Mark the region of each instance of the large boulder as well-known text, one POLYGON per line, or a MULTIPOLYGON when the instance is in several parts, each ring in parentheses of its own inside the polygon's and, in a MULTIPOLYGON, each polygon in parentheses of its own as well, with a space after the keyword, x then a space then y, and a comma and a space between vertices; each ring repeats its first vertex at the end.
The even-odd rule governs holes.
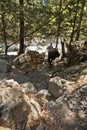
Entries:
POLYGON ((3 108, 0 113, 1 113, 0 122, 2 122, 2 126, 4 123, 4 126, 9 126, 7 127, 12 128, 12 130, 16 128, 17 126, 19 129, 19 125, 22 123, 20 122, 25 123, 27 120, 27 115, 29 114, 30 108, 27 104, 23 99, 23 96, 21 92, 20 85, 15 81, 4 81, 6 82, 2 84, 0 88, 1 93, 0 94, 1 100, 1 104, 3 104, 3 108))
MULTIPOLYGON (((25 88, 15 81, 11 79, 12 80, 7 80, 3 81, 0 85, 0 93, 1 91, 0 96, 0 124, 3 126, 11 128, 13 130, 15 130, 17 128, 19 130, 23 130, 21 129, 28 130, 26 129, 30 130, 30 127, 27 126, 28 116, 29 116, 31 112, 33 114, 31 115, 35 118, 40 114, 41 110, 39 103, 34 99, 35 98, 31 96, 31 92, 30 94, 30 98, 29 95, 29 91, 26 84, 24 87, 25 88)), ((32 84, 30 84, 30 88, 34 88, 32 84)), ((32 89, 30 90, 34 91, 32 89)))
POLYGON ((62 96, 65 91, 70 91, 68 92, 72 91, 73 88, 70 86, 75 83, 73 82, 71 82, 66 80, 59 77, 55 77, 53 78, 52 78, 49 80, 49 84, 48 89, 55 98, 57 98, 61 96, 61 94, 62 96))

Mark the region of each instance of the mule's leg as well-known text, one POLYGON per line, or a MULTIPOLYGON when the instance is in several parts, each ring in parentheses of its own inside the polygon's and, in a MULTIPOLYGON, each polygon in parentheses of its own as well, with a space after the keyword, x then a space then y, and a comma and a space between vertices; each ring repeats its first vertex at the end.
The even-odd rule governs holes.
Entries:
POLYGON ((51 50, 48 54, 48 58, 49 68, 53 67, 52 66, 52 64, 53 56, 54 56, 52 51, 51 50))
POLYGON ((51 68, 52 62, 52 60, 49 56, 48 59, 49 68, 51 68))

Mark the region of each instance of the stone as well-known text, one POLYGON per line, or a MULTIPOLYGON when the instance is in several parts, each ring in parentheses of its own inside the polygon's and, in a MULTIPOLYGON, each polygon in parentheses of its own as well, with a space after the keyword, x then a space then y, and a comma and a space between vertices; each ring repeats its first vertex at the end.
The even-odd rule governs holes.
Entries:
POLYGON ((51 94, 56 98, 57 98, 63 94, 62 87, 61 78, 57 77, 53 77, 55 78, 51 78, 49 81, 49 85, 48 89, 51 94))
POLYGON ((9 63, 4 60, 1 60, 0 58, 0 73, 7 73, 11 68, 12 67, 8 64, 9 63))
POLYGON ((45 128, 41 125, 40 125, 34 130, 45 130, 45 128))
MULTIPOLYGON (((28 115, 30 111, 30 107, 28 103, 24 100, 23 94, 20 88, 20 86, 16 81, 10 80, 7 85, 8 86, 5 86, 0 87, 0 91, 1 91, 0 95, 1 99, 1 103, 2 103, 4 108, 0 111, 0 122, 3 122, 4 125, 9 127, 13 129, 15 129, 17 126, 19 129, 19 124, 22 128, 21 121, 22 123, 22 124, 27 122, 28 118, 28 115)), ((7 79, 5 82, 5 85, 6 85, 7 79)))
POLYGON ((29 92, 34 93, 38 92, 37 91, 33 84, 29 82, 24 82, 26 83, 21 84, 22 90, 24 93, 28 93, 29 92))
POLYGON ((0 126, 0 130, 13 130, 11 129, 6 127, 0 126))

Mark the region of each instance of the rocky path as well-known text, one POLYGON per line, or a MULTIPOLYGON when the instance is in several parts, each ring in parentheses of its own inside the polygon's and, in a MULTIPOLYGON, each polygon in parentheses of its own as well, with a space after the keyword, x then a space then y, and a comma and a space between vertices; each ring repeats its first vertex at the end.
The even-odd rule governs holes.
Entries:
MULTIPOLYGON (((87 62, 86 62, 70 67, 64 67, 62 63, 57 66, 55 66, 51 69, 50 70, 46 64, 41 70, 35 71, 29 71, 29 72, 25 74, 22 72, 14 68, 8 73, 4 72, 0 74, 0 88, 1 94, 0 92, 1 102, 4 106, 4 107, 0 112, 0 126, 3 125, 3 127, 8 127, 12 129, 10 130, 86 130, 87 128, 87 62)), ((5 68, 6 70, 6 65, 5 68)))

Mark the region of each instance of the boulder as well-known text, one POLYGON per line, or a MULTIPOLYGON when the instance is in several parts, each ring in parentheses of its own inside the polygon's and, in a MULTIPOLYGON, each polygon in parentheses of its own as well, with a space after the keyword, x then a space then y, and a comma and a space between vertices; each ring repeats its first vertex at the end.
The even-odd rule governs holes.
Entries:
POLYGON ((29 82, 24 82, 26 83, 21 84, 22 90, 24 93, 30 93, 28 92, 32 93, 36 93, 37 91, 33 84, 29 82))
MULTIPOLYGON (((12 129, 13 130, 17 128, 19 130, 27 128, 28 128, 30 127, 26 127, 26 126, 28 119, 29 114, 32 113, 32 115, 35 119, 41 111, 41 108, 39 104, 31 94, 29 98, 28 92, 26 93, 24 91, 20 84, 15 81, 12 78, 11 80, 7 80, 3 81, 4 82, 0 84, 0 92, 1 90, 0 97, 0 124, 2 124, 2 126, 6 126, 12 129)), ((25 90, 27 90, 27 86, 26 88, 25 90)), ((32 83, 31 86, 33 86, 32 83)), ((26 86, 28 85, 24 85, 26 86)))
POLYGON ((19 129, 20 125, 22 129, 23 126, 21 125, 24 124, 27 122, 28 117, 27 117, 30 111, 30 106, 24 101, 23 96, 21 92, 20 85, 16 82, 14 81, 5 81, 0 88, 1 93, 0 94, 1 99, 1 103, 4 105, 2 110, 0 112, 0 122, 6 126, 11 127, 9 128, 15 129, 17 126, 19 129), (6 83, 7 82, 7 86, 5 85, 6 83))
POLYGON ((0 130, 11 130, 11 129, 6 127, 0 126, 0 130))
POLYGON ((6 73, 11 70, 11 65, 9 64, 7 64, 9 63, 4 60, 0 59, 0 73, 6 73))
POLYGON ((53 77, 55 78, 51 78, 49 81, 49 85, 48 89, 55 98, 56 98, 60 97, 63 93, 65 91, 66 87, 65 84, 66 86, 66 80, 62 79, 59 77, 53 77))

